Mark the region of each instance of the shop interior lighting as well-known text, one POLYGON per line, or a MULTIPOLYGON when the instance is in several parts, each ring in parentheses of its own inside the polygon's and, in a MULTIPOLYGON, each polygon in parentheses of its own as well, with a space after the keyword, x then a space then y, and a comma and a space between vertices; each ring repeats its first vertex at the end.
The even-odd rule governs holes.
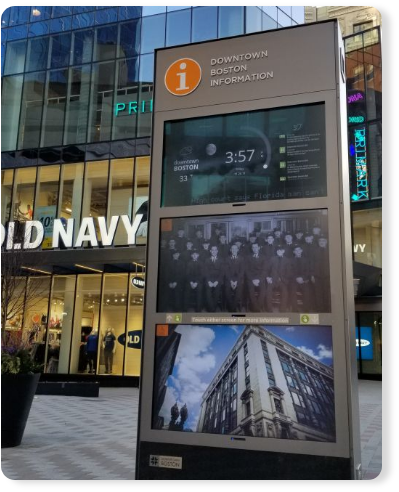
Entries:
POLYGON ((103 273, 103 271, 102 270, 90 267, 79 264, 75 264, 75 268, 76 267, 80 268, 85 269, 99 273, 103 273))
POLYGON ((32 11, 32 15, 36 17, 41 15, 41 13, 39 9, 35 8, 32 11))
POLYGON ((23 266, 22 265, 21 269, 32 271, 45 274, 47 275, 51 275, 51 272, 50 272, 43 270, 35 268, 23 266))

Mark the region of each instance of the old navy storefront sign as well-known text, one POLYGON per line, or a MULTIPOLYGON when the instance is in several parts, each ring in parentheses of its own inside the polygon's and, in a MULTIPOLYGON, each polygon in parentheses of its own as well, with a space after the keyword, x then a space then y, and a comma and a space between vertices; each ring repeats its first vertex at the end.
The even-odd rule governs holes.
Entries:
MULTIPOLYGON (((77 234, 75 234, 75 219, 55 219, 52 234, 52 248, 58 248, 62 246, 66 248, 81 248, 84 243, 92 247, 107 246, 112 246, 119 222, 122 222, 124 228, 127 236, 126 245, 131 246, 136 245, 136 235, 143 217, 143 214, 137 214, 132 224, 128 215, 116 216, 112 216, 108 225, 105 217, 97 217, 99 218, 87 217, 83 218, 77 234)), ((23 249, 30 250, 39 248, 42 244, 45 236, 45 232, 42 222, 34 220, 23 223, 9 222, 6 229, 1 223, 1 246, 5 245, 5 250, 19 250, 23 249), (25 226, 22 235, 16 228, 21 225, 25 226)))
MULTIPOLYGON (((140 330, 136 330, 134 331, 130 331, 128 332, 127 345, 128 348, 141 349, 141 339, 142 331, 140 330)), ((118 341, 121 345, 125 346, 126 342, 126 337, 125 332, 118 337, 118 341)))

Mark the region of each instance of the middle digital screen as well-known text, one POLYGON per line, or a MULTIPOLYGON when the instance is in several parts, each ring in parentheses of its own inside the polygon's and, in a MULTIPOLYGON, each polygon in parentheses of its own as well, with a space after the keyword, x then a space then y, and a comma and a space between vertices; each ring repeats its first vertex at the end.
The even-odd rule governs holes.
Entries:
POLYGON ((249 312, 275 312, 326 313, 331 312, 328 225, 327 209, 282 212, 260 213, 161 219, 157 308, 158 312, 176 313, 189 312, 249 312))
POLYGON ((323 197, 327 195, 326 170, 325 103, 311 104, 165 122, 164 133, 162 207, 245 202, 301 198, 323 197))

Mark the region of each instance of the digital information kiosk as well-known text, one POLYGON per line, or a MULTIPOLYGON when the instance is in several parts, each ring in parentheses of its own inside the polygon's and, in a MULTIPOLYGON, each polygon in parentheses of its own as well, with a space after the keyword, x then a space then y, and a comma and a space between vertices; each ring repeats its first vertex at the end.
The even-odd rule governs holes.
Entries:
POLYGON ((321 23, 160 50, 156 54, 147 281, 137 456, 137 479, 361 479, 358 413, 356 359, 346 126, 344 49, 337 21, 321 23))

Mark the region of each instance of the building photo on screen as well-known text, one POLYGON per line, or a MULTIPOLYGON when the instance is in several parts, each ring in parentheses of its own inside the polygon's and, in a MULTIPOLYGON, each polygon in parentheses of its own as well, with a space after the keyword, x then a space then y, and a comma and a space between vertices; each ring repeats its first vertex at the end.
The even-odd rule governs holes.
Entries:
POLYGON ((267 438, 335 442, 334 376, 331 326, 191 325, 157 325, 156 332, 152 428, 158 430, 267 438))
POLYGON ((325 108, 324 103, 311 104, 166 122, 164 128, 163 183, 162 206, 178 206, 271 200, 294 198, 321 197, 327 194, 326 177, 325 108))
POLYGON ((327 209, 312 210, 165 219, 161 219, 158 291, 158 312, 311 312, 318 313, 331 312, 328 227, 327 209))

